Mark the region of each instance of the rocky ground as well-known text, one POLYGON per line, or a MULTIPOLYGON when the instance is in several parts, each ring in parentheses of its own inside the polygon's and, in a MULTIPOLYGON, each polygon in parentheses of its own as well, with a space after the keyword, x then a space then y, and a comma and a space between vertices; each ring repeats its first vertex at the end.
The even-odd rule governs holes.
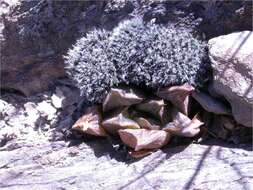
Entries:
POLYGON ((27 142, 31 141, 32 143, 37 142, 44 142, 50 140, 58 140, 63 138, 65 132, 73 123, 74 116, 73 118, 74 113, 78 106, 79 98, 79 94, 78 90, 63 85, 58 87, 52 92, 48 91, 46 92, 37 94, 33 96, 27 97, 22 96, 14 93, 6 93, 2 94, 0 101, 0 119, 1 117, 0 144, 1 146, 5 145, 8 141, 14 139, 23 140, 27 142))
POLYGON ((38 1, 0 0, 1 82, 0 115, 0 189, 37 189, 92 189, 207 189, 225 189, 248 190, 253 189, 253 160, 252 133, 253 93, 252 82, 253 74, 252 25, 252 3, 248 1, 239 1, 226 3, 219 1, 205 3, 194 1, 189 2, 163 1, 157 3, 153 1, 129 1, 121 6, 113 0, 108 3, 98 1, 84 2, 76 1, 71 5, 66 1, 60 4, 56 1, 38 1), (144 158, 135 160, 129 159, 122 150, 116 151, 106 139, 87 139, 80 135, 71 133, 69 129, 82 113, 81 101, 78 91, 66 79, 62 56, 78 37, 94 27, 112 28, 121 20, 137 13, 148 19, 156 18, 161 23, 170 21, 176 18, 187 25, 192 23, 191 14, 202 19, 198 29, 206 34, 209 41, 209 56, 212 62, 213 74, 213 79, 206 90, 211 96, 227 103, 231 109, 231 116, 240 128, 227 143, 223 134, 221 120, 217 119, 215 124, 219 139, 208 139, 199 143, 193 143, 185 145, 172 146, 168 145, 144 158))
POLYGON ((215 140, 210 140, 200 144, 183 145, 174 147, 166 147, 140 160, 130 160, 125 155, 115 151, 106 139, 69 139, 65 141, 66 131, 73 123, 74 117, 79 100, 75 90, 67 86, 63 85, 58 87, 52 92, 43 93, 27 98, 9 93, 3 94, 1 101, 0 153, 0 189, 78 189, 82 188, 89 189, 183 189, 252 189, 253 177, 252 173, 253 167, 253 159, 252 144, 229 144, 223 141, 215 140))
POLYGON ((253 176, 251 172, 253 168, 253 155, 251 145, 241 145, 237 147, 229 147, 226 144, 218 145, 211 143, 211 145, 200 145, 194 144, 187 146, 180 146, 173 148, 166 148, 140 160, 135 162, 130 162, 122 161, 119 157, 115 157, 114 151, 103 141, 95 141, 87 143, 83 143, 77 146, 68 146, 68 143, 61 141, 55 142, 45 142, 34 145, 30 145, 10 143, 6 146, 1 148, 0 175, 0 185, 1 189, 86 189, 173 189, 238 189, 248 190, 252 189, 253 176))

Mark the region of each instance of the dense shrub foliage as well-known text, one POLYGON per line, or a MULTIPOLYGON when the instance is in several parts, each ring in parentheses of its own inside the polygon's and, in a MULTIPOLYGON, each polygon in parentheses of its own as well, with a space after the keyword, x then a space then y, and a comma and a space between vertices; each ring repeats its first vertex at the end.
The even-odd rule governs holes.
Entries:
POLYGON ((107 57, 106 48, 107 50, 109 32, 101 30, 95 30, 89 33, 88 33, 86 37, 79 39, 72 49, 69 50, 67 56, 65 56, 66 64, 66 68, 69 75, 74 81, 76 85, 80 90, 82 95, 86 98, 88 102, 101 102, 105 96, 107 91, 113 86, 117 84, 116 70, 113 64, 107 57))
POLYGON ((126 83, 132 83, 138 85, 142 83, 146 85, 154 88, 171 85, 180 84, 187 82, 195 85, 200 82, 198 76, 202 73, 206 71, 207 65, 204 60, 206 56, 206 44, 203 42, 193 37, 191 33, 184 29, 176 28, 172 26, 165 26, 149 23, 145 25, 142 20, 137 18, 137 19, 128 20, 122 23, 116 28, 113 31, 109 39, 108 51, 111 59, 114 63, 121 80, 126 83))
POLYGON ((120 81, 126 83, 133 83, 138 85, 143 82, 150 81, 151 79, 150 72, 147 70, 150 69, 144 66, 146 66, 143 62, 147 55, 146 49, 148 46, 148 41, 143 40, 143 35, 146 33, 147 29, 142 20, 138 18, 130 20, 127 20, 119 24, 119 26, 114 29, 109 39, 108 52, 110 58, 115 65, 120 81))
POLYGON ((120 23, 111 33, 103 31, 94 31, 90 33, 85 37, 80 39, 73 48, 68 53, 66 57, 67 67, 70 75, 74 80, 84 96, 91 102, 101 102, 106 93, 111 86, 121 83, 139 85, 149 87, 155 89, 161 87, 181 84, 188 82, 195 86, 200 85, 206 75, 209 66, 207 60, 207 56, 206 43, 194 37, 190 32, 185 29, 155 24, 153 22, 145 23, 139 18, 135 18, 120 23))
POLYGON ((191 33, 184 29, 179 29, 172 27, 168 27, 150 24, 148 29, 144 36, 144 41, 147 38, 151 39, 149 48, 145 49, 148 51, 144 61, 150 69, 149 69, 152 73, 152 78, 150 86, 154 88, 165 86, 175 85, 180 84, 187 82, 195 86, 198 85, 203 81, 203 77, 206 72, 208 68, 207 56, 207 52, 206 43, 199 40, 193 37, 191 33))

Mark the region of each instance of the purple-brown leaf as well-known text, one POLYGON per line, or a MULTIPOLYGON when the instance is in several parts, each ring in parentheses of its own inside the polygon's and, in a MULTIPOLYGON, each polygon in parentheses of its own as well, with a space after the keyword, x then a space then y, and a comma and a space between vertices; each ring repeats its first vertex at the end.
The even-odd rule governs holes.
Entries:
POLYGON ((139 111, 141 111, 147 113, 151 115, 157 119, 159 119, 162 123, 166 123, 166 120, 167 122, 169 116, 168 115, 168 110, 166 109, 166 105, 164 101, 164 100, 159 99, 161 100, 148 100, 142 103, 135 106, 135 109, 139 111))
POLYGON ((151 154, 157 150, 140 150, 138 151, 130 151, 128 152, 130 156, 132 156, 134 158, 139 159, 137 158, 142 158, 151 154))
POLYGON ((157 122, 154 120, 150 118, 139 117, 134 120, 139 124, 139 125, 141 128, 146 129, 153 130, 157 130, 161 129, 161 127, 158 122, 157 122))
POLYGON ((161 130, 156 130, 138 129, 127 129, 123 130, 119 130, 119 134, 121 139, 127 146, 131 147, 136 151, 142 150, 145 149, 156 149, 160 148, 168 143, 170 139, 170 135, 168 132, 161 130))
POLYGON ((189 113, 189 99, 191 92, 195 89, 192 86, 186 83, 186 84, 179 86, 175 86, 159 89, 157 93, 158 96, 166 100, 168 100, 183 113, 186 115, 190 114, 189 113))
POLYGON ((78 119, 72 127, 72 129, 77 130, 84 133, 96 136, 100 136, 104 137, 106 136, 106 132, 104 130, 101 126, 101 114, 98 106, 94 106, 87 108, 87 109, 85 113, 82 117, 78 119))
POLYGON ((193 137, 197 135, 200 131, 200 126, 204 124, 204 123, 200 121, 197 117, 194 117, 192 120, 185 115, 179 112, 174 109, 173 112, 173 121, 165 125, 166 126, 162 129, 164 130, 171 133, 172 134, 180 136, 189 137, 193 137))
POLYGON ((105 118, 105 119, 102 123, 102 125, 106 131, 112 134, 117 134, 117 131, 121 129, 139 129, 140 127, 136 122, 131 119, 128 118, 128 113, 127 108, 123 109, 119 109, 113 112, 109 117, 105 118))
POLYGON ((144 99, 144 95, 139 91, 136 89, 125 87, 121 87, 123 88, 112 88, 106 97, 103 103, 103 111, 106 112, 113 109, 125 106, 129 106, 131 105, 140 103, 144 99))

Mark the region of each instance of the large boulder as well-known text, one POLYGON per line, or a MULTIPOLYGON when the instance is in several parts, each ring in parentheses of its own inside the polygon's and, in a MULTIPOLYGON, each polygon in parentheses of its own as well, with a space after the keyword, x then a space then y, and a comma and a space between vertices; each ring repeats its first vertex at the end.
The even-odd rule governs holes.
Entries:
POLYGON ((253 107, 253 42, 253 31, 242 31, 244 32, 239 32, 217 37, 212 39, 208 41, 209 49, 209 56, 211 60, 212 64, 213 72, 213 80, 211 88, 213 92, 226 98, 230 102, 232 109, 233 115, 237 122, 243 125, 248 127, 252 127, 253 107))

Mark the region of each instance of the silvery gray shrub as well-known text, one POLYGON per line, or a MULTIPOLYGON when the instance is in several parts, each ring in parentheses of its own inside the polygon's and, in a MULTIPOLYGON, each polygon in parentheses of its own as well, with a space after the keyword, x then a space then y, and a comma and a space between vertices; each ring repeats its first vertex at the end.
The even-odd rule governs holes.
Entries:
POLYGON ((109 37, 108 54, 110 58, 114 64, 117 70, 118 75, 120 82, 128 84, 130 83, 138 85, 144 82, 145 83, 151 80, 150 72, 143 61, 147 55, 146 47, 147 49, 149 42, 144 40, 143 36, 146 32, 148 28, 146 26, 140 18, 134 18, 136 19, 127 20, 120 23, 112 32, 111 36, 109 37))
POLYGON ((109 32, 102 30, 94 30, 83 37, 76 42, 72 49, 70 49, 65 57, 66 67, 67 72, 73 80, 76 85, 80 90, 81 94, 86 100, 87 102, 94 103, 101 103, 105 96, 107 92, 110 88, 118 83, 116 74, 117 74, 113 63, 108 59, 106 49, 107 51, 109 32))
POLYGON ((193 36, 187 29, 177 28, 171 25, 159 25, 152 22, 146 23, 140 18, 135 18, 121 22, 111 33, 101 30, 95 30, 79 40, 65 57, 67 65, 68 72, 89 102, 101 102, 110 88, 120 83, 144 86, 154 89, 161 87, 182 84, 187 82, 195 86, 201 85, 204 80, 209 69, 209 64, 207 60, 207 49, 206 43, 193 36))
POLYGON ((182 84, 186 82, 190 83, 194 86, 200 85, 204 81, 204 77, 207 72, 209 68, 209 63, 207 59, 207 47, 206 43, 194 37, 188 30, 180 28, 176 28, 173 26, 164 26, 152 24, 149 24, 147 32, 143 36, 143 41, 146 41, 146 38, 150 39, 150 46, 145 50, 147 51, 144 62, 147 66, 151 72, 151 82, 147 84, 153 88, 157 88, 167 86, 182 84))
POLYGON ((188 82, 194 85, 198 84, 202 79, 198 78, 207 70, 208 64, 206 60, 207 55, 206 44, 193 36, 188 30, 171 26, 158 25, 151 22, 144 25, 142 18, 135 18, 121 23, 114 29, 109 39, 108 52, 110 58, 114 63, 121 80, 126 83, 131 83, 137 85, 144 84, 149 87, 155 88, 185 83, 188 82))

